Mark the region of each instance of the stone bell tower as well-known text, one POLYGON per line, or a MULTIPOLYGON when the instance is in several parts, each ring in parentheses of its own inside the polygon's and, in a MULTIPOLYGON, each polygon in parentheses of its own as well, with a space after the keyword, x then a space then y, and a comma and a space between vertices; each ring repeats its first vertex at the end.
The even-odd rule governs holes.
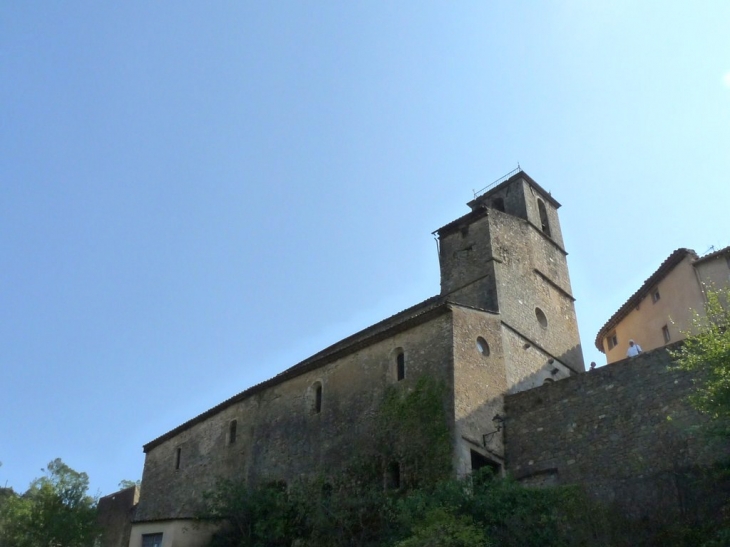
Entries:
POLYGON ((437 230, 441 276, 441 295, 459 304, 499 314, 503 332, 515 341, 505 344, 505 368, 514 372, 514 382, 507 382, 512 386, 534 367, 543 367, 556 361, 574 372, 584 372, 584 366, 564 245, 557 211, 560 205, 554 198, 523 171, 518 171, 486 188, 468 204, 472 211, 437 230), (529 348, 539 349, 540 357, 530 356, 529 348))

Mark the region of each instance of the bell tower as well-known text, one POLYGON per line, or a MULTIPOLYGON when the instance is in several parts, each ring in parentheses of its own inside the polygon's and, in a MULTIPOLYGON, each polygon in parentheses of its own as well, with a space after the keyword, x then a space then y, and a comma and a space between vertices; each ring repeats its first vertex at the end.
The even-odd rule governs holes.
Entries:
MULTIPOLYGON (((549 359, 558 361, 574 372, 584 372, 584 367, 565 250, 557 211, 560 205, 554 198, 522 170, 517 170, 486 188, 469 202, 470 212, 434 232, 438 237, 442 296, 455 303, 499 314, 503 330, 520 339, 519 345, 537 347, 549 359)), ((505 366, 529 366, 515 348, 510 356, 505 351, 505 366)))

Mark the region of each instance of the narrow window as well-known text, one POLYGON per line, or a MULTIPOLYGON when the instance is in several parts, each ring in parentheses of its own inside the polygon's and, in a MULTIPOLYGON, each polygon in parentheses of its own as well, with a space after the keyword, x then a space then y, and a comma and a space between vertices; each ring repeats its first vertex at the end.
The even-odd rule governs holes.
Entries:
POLYGON ((548 321, 546 316, 544 312, 538 307, 539 308, 535 308, 535 311, 536 317, 541 327, 546 328, 548 324, 548 321))
POLYGON ((402 381, 405 377, 405 359, 404 354, 401 350, 397 355, 396 360, 396 371, 397 381, 402 381))
POLYGON ((175 468, 176 470, 180 469, 181 459, 181 448, 177 448, 176 451, 175 464, 175 468))
POLYGON ((229 425, 229 444, 234 444, 236 440, 237 430, 237 422, 236 420, 232 420, 229 425))
POLYGON ((493 208, 502 212, 505 212, 505 210, 504 202, 503 198, 494 198, 492 201, 492 206, 493 208))
POLYGON ((660 300, 660 294, 658 288, 652 292, 652 299, 653 303, 655 303, 660 300))
POLYGON ((615 334, 615 332, 607 336, 606 340, 607 340, 608 349, 610 350, 614 348, 614 347, 618 345, 616 332, 615 334))
POLYGON ((322 411, 323 393, 323 389, 321 381, 315 381, 308 389, 305 396, 306 406, 307 411, 311 414, 318 414, 322 411))
POLYGON ((667 325, 666 325, 662 327, 662 332, 664 340, 665 343, 669 343, 671 339, 670 333, 667 325))
POLYGON ((161 547, 162 543, 163 533, 155 533, 153 534, 142 534, 142 547, 161 547))
POLYGON ((315 389, 314 412, 319 413, 321 412, 322 404, 322 385, 318 383, 315 389))
POLYGON ((538 206, 541 225, 541 228, 544 233, 549 236, 551 235, 550 229, 546 207, 543 201, 538 198, 537 203, 538 201, 538 206))
POLYGON ((399 489, 401 484, 400 467, 399 462, 391 462, 388 466, 387 470, 386 481, 386 489, 399 489))

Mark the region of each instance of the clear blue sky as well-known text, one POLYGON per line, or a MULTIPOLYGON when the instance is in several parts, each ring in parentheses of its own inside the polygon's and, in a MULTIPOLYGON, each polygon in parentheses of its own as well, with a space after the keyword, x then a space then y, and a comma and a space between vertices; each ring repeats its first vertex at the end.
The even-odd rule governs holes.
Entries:
POLYGON ((345 336, 439 292, 438 261, 431 231, 465 213, 473 192, 520 165, 562 204, 561 216, 586 363, 606 360, 592 345, 599 327, 676 247, 690 247, 701 253, 730 244, 730 2, 563 1, 538 2, 1 2, 0 7, 0 457, 0 482, 22 492, 53 457, 90 474, 93 492, 111 493, 120 480, 142 477, 143 444, 236 393, 271 376, 345 336))

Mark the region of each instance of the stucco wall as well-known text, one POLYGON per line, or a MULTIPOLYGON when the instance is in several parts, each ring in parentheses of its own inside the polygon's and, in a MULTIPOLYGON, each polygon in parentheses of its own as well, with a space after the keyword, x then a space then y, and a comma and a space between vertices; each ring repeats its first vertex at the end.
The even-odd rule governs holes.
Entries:
POLYGON ((171 520, 146 523, 133 523, 128 547, 142 547, 142 536, 146 534, 162 534, 162 543, 159 547, 206 547, 216 529, 215 525, 187 520, 171 520))
POLYGON ((721 255, 696 264, 696 268, 700 281, 705 288, 721 289, 730 286, 730 256, 726 255, 721 255))
POLYGON ((727 446, 719 448, 695 433, 689 426, 704 422, 703 418, 687 404, 686 397, 692 388, 691 378, 686 374, 669 368, 670 360, 665 348, 632 359, 622 361, 539 388, 507 396, 505 400, 507 419, 505 434, 507 469, 517 477, 529 483, 583 484, 596 497, 608 502, 617 501, 628 511, 638 514, 645 508, 658 508, 664 503, 677 507, 676 491, 672 493, 672 470, 709 464, 730 453, 727 446))
POLYGON ((615 328, 618 344, 609 351, 606 338, 603 342, 608 364, 625 358, 628 347, 628 340, 632 339, 641 346, 645 352, 666 345, 661 328, 666 325, 670 333, 670 343, 683 339, 682 333, 688 331, 692 325, 693 310, 703 311, 704 299, 692 262, 691 256, 687 256, 655 286, 659 291, 660 298, 655 303, 652 298, 653 290, 640 302, 639 306, 630 312, 615 328))

